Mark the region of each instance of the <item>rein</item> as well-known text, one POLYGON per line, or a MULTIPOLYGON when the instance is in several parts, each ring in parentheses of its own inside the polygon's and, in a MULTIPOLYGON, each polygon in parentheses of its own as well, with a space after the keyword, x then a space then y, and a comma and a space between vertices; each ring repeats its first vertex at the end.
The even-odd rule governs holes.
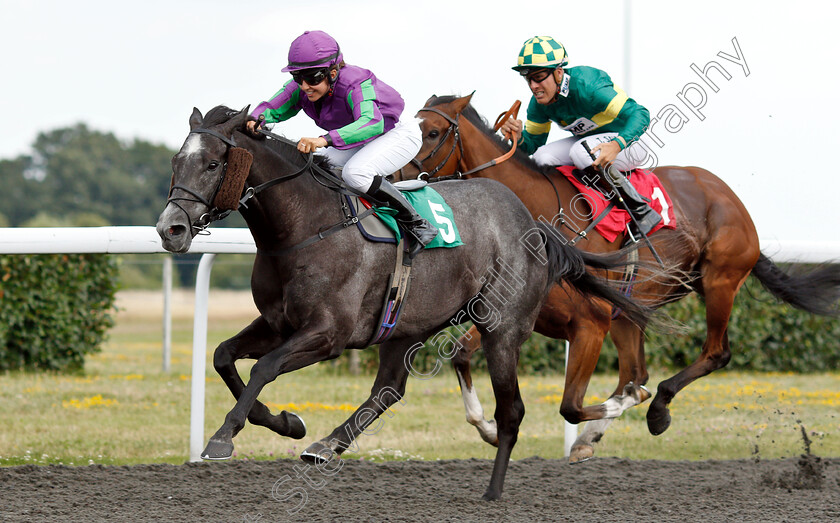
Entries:
MULTIPOLYGON (((240 208, 248 208, 247 202, 265 190, 306 173, 310 174, 316 182, 330 190, 343 195, 365 195, 346 184, 332 173, 314 163, 314 154, 310 152, 304 165, 297 170, 262 183, 253 187, 247 187, 239 201, 240 208)), ((232 211, 219 209, 212 203, 224 182, 227 174, 227 162, 225 162, 222 174, 210 200, 205 198, 194 190, 185 186, 172 184, 168 201, 183 211, 189 219, 189 214, 177 201, 197 201, 207 206, 211 209, 190 225, 200 231, 196 234, 208 234, 207 227, 213 222, 227 217, 232 211), (171 196, 174 189, 179 189, 195 197, 195 200, 187 198, 175 198, 171 196)), ((294 245, 280 249, 268 251, 257 249, 258 254, 273 256, 281 256, 307 247, 362 220, 376 211, 373 207, 354 217, 342 200, 341 205, 345 219, 333 225, 322 228, 314 235, 294 245)), ((190 133, 208 134, 222 140, 228 147, 227 155, 233 147, 238 147, 232 137, 229 138, 213 130, 204 128, 195 128, 190 133)), ((256 131, 270 138, 292 145, 296 145, 283 137, 262 129, 256 131)))
MULTIPOLYGON (((440 142, 436 146, 424 159, 419 161, 414 158, 411 162, 422 172, 416 178, 431 183, 442 181, 463 179, 467 176, 487 168, 495 166, 511 158, 516 151, 517 143, 513 140, 511 149, 503 155, 466 172, 457 171, 451 175, 434 177, 434 174, 440 171, 453 155, 456 149, 460 150, 459 162, 463 155, 463 144, 459 127, 460 112, 453 118, 439 109, 432 107, 424 107, 417 112, 432 112, 447 120, 450 125, 440 142), (455 135, 453 146, 446 158, 428 173, 423 171, 423 164, 437 154, 453 130, 455 135)), ((608 213, 612 206, 610 206, 590 223, 585 230, 580 231, 571 226, 565 217, 561 198, 557 186, 548 174, 539 169, 538 171, 552 187, 557 201, 559 221, 556 227, 566 227, 576 236, 568 242, 573 245, 581 239, 587 239, 588 234, 608 213)), ((516 117, 521 105, 520 101, 516 100, 508 111, 500 114, 493 126, 493 131, 498 131, 510 117, 516 117)))
MULTIPOLYGON (((440 181, 456 179, 462 179, 481 170, 498 165, 512 157, 518 145, 513 141, 511 149, 505 154, 465 172, 456 171, 453 175, 434 177, 434 175, 442 169, 450 159, 456 150, 460 151, 459 161, 463 156, 463 143, 461 139, 458 121, 461 114, 456 115, 454 119, 442 111, 433 107, 422 108, 417 112, 431 112, 437 114, 447 120, 451 124, 436 147, 422 160, 412 159, 411 163, 417 167, 421 172, 416 178, 430 183, 440 181), (424 172, 422 164, 437 154, 454 129, 454 140, 452 148, 444 159, 431 172, 424 172)), ((498 117, 493 131, 498 130, 511 116, 515 117, 518 112, 521 103, 518 99, 509 110, 498 117)))

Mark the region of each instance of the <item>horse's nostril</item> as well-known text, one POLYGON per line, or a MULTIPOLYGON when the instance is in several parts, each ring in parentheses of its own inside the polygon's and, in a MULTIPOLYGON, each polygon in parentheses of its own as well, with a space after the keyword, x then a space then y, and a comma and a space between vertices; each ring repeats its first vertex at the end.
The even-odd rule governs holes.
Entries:
POLYGON ((179 236, 184 233, 186 228, 185 227, 180 225, 175 225, 177 226, 170 226, 167 232, 170 237, 174 237, 179 236))

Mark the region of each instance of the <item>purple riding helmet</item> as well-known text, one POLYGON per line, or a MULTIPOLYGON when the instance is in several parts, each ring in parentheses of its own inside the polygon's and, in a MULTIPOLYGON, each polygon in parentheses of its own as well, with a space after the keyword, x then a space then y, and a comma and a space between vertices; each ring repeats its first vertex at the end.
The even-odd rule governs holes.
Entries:
POLYGON ((323 31, 317 30, 313 31, 306 31, 292 42, 288 55, 289 64, 283 68, 281 72, 292 72, 306 69, 321 68, 328 68, 341 62, 343 57, 338 44, 335 39, 323 31))

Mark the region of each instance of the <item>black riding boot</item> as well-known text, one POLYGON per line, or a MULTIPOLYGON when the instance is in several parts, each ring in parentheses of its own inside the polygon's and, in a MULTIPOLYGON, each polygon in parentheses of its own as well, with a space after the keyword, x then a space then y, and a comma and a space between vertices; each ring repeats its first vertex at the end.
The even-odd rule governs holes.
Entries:
POLYGON ((376 200, 398 211, 396 219, 410 235, 409 257, 413 257, 437 236, 438 230, 418 213, 399 191, 389 182, 380 176, 376 176, 367 194, 376 200))
POLYGON ((612 201, 621 208, 619 197, 623 199, 629 211, 635 219, 638 225, 638 231, 631 221, 631 231, 637 241, 641 237, 638 233, 646 237, 662 220, 661 215, 653 209, 643 197, 642 198, 626 177, 620 174, 616 175, 616 170, 611 177, 614 184, 618 191, 618 195, 612 201))

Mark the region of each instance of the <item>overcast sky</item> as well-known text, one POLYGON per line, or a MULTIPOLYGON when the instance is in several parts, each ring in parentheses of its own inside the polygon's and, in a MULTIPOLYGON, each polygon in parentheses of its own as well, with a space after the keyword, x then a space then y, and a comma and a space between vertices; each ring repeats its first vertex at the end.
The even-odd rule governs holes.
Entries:
MULTIPOLYGON (((237 109, 267 99, 288 79, 282 72, 290 42, 306 29, 323 29, 338 39, 348 63, 365 67, 401 92, 406 102, 405 118, 414 114, 431 94, 467 94, 475 90, 473 105, 491 121, 517 98, 528 104, 528 86, 511 70, 523 40, 535 35, 550 35, 564 43, 573 65, 590 65, 607 71, 628 94, 661 118, 652 128, 660 142, 649 141, 661 164, 699 165, 722 177, 744 201, 755 220, 762 238, 789 240, 837 240, 835 210, 840 204, 840 182, 834 159, 840 140, 832 92, 840 79, 836 64, 838 4, 829 2, 735 1, 680 2, 660 0, 630 2, 630 34, 625 37, 625 1, 590 2, 422 1, 408 3, 379 0, 298 2, 272 1, 20 1, 0 0, 0 55, 2 59, 0 159, 26 153, 39 132, 84 122, 93 129, 114 133, 121 139, 141 138, 179 149, 188 131, 188 119, 194 105, 204 112, 221 103, 237 109), (707 73, 717 92, 691 69, 703 69, 713 60, 723 69, 707 73), (686 103, 705 105, 694 113, 686 103)), ((301 114, 279 129, 290 138, 322 133, 301 114)))

